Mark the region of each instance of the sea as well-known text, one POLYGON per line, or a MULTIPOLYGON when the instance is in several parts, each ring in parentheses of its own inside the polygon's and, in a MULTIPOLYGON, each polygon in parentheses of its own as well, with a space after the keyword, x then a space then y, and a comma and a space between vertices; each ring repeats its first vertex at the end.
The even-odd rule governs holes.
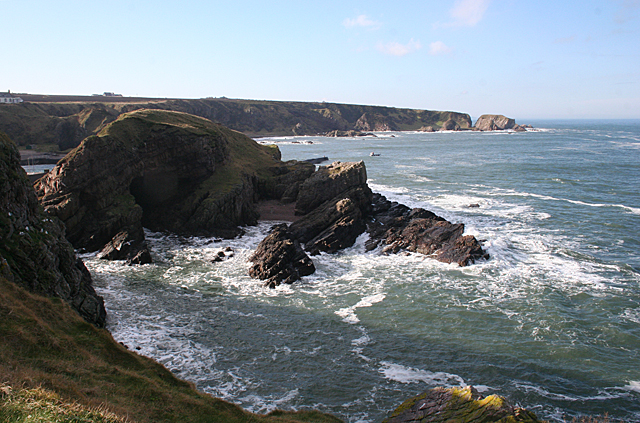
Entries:
POLYGON ((284 160, 328 157, 330 161, 365 161, 371 189, 408 206, 426 208, 454 223, 464 223, 465 232, 481 240, 490 257, 467 267, 442 263, 420 254, 383 255, 379 249, 365 253, 366 234, 359 237, 355 245, 339 253, 314 256, 317 272, 296 283, 270 289, 248 275, 250 255, 275 222, 262 222, 235 239, 189 238, 167 233, 147 232, 155 263, 136 267, 100 260, 89 254, 83 256, 109 311, 107 325, 115 339, 134 351, 154 359, 202 391, 237 404, 253 412, 312 409, 330 413, 348 422, 379 422, 406 399, 434 387, 474 386, 483 395, 497 394, 551 422, 571 421, 574 417, 606 415, 613 421, 640 422, 640 120, 522 121, 537 128, 526 132, 385 132, 357 138, 287 137, 257 140, 278 145, 284 160), (222 262, 213 261, 220 251, 226 255, 222 262))

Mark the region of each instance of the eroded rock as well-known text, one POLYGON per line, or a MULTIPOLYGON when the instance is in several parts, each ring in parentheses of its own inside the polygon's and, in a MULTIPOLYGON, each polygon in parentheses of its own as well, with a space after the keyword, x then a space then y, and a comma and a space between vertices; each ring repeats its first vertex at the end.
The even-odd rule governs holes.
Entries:
POLYGON ((384 254, 394 254, 404 250, 424 254, 446 263, 456 263, 462 266, 469 265, 480 259, 485 259, 489 257, 475 237, 468 235, 463 235, 464 225, 460 223, 454 224, 431 212, 420 208, 410 209, 405 206, 390 202, 385 197, 374 193, 374 211, 372 215, 372 220, 368 225, 368 230, 370 237, 366 244, 368 250, 374 249, 380 245, 384 254))
POLYGON ((358 162, 335 162, 327 166, 322 166, 306 180, 301 185, 295 208, 296 215, 304 215, 312 211, 325 202, 332 199, 353 188, 365 186, 367 178, 366 169, 363 161, 358 162))
POLYGON ((304 251, 298 241, 292 235, 289 231, 286 224, 280 224, 273 227, 269 235, 261 241, 255 252, 249 260, 253 263, 249 271, 251 277, 265 280, 265 286, 273 288, 282 283, 286 283, 290 284, 300 279, 301 277, 309 275, 315 272, 315 267, 312 261, 304 251))

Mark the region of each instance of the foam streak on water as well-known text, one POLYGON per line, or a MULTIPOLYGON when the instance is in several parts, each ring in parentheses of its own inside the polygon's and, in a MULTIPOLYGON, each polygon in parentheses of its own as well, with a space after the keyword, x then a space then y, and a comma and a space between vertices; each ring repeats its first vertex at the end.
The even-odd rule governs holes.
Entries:
POLYGON ((483 240, 491 258, 466 268, 437 262, 417 254, 382 256, 378 250, 364 253, 365 234, 350 248, 337 254, 313 257, 318 272, 293 285, 269 289, 247 276, 248 258, 272 223, 250 227, 242 238, 223 241, 148 233, 155 263, 134 268, 85 257, 109 312, 108 325, 115 338, 135 350, 157 360, 204 391, 239 404, 253 412, 314 407, 353 422, 381 421, 400 402, 430 387, 473 384, 486 393, 498 393, 552 421, 583 413, 603 414, 632 421, 640 421, 640 216, 640 122, 625 122, 545 122, 543 131, 521 133, 384 133, 373 137, 340 139, 306 137, 268 140, 279 144, 285 159, 327 156, 332 160, 365 160, 371 189, 410 206, 428 208, 451 221, 464 223, 466 232, 483 240), (219 264, 211 262, 216 254, 230 245, 235 254, 219 264), (371 150, 382 155, 370 158, 371 150))

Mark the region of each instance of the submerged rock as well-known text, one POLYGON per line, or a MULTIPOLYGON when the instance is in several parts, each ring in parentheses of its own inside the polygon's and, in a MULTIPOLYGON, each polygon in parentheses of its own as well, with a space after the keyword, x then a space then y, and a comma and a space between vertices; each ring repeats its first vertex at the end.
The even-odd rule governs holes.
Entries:
POLYGON ((504 398, 496 395, 483 397, 472 386, 461 388, 435 388, 406 401, 395 410, 389 418, 383 422, 388 423, 438 423, 461 422, 486 423, 542 423, 535 414, 527 410, 510 405, 504 398))

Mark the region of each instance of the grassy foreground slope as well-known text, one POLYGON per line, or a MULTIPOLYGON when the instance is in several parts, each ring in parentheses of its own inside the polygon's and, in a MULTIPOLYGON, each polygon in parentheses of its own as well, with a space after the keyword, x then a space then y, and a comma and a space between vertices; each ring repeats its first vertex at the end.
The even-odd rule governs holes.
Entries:
POLYGON ((97 328, 81 319, 68 305, 59 299, 43 297, 30 293, 0 276, 0 421, 104 421, 159 422, 339 422, 336 418, 313 411, 295 412, 275 412, 266 416, 252 414, 235 405, 199 392, 189 383, 178 379, 160 364, 128 350, 113 339, 108 331, 97 328), (41 420, 35 420, 36 415, 43 416, 41 420), (66 418, 58 417, 67 414, 66 418))

